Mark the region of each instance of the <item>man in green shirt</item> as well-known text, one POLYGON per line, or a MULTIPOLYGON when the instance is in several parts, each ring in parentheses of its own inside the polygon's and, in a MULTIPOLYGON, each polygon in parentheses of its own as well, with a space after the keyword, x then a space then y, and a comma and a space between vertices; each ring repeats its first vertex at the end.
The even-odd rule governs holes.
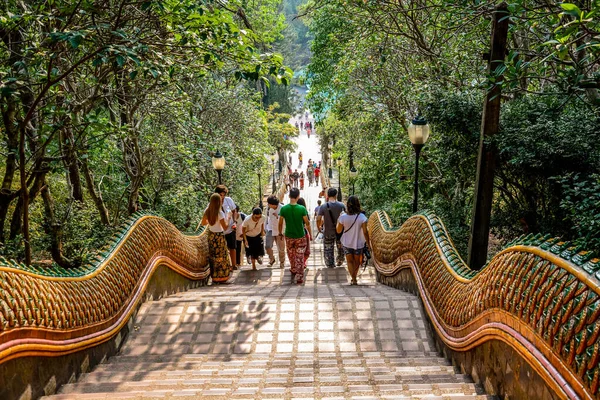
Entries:
POLYGON ((304 262, 304 255, 306 248, 309 244, 309 240, 312 240, 312 234, 307 210, 304 206, 296 204, 300 194, 299 188, 292 188, 289 193, 290 203, 282 207, 280 211, 279 226, 280 235, 282 234, 284 220, 286 225, 285 230, 286 247, 291 266, 290 270, 292 274, 292 282, 296 281, 297 285, 303 283, 305 265, 304 262), (308 239, 306 238, 305 227, 308 234, 308 239))

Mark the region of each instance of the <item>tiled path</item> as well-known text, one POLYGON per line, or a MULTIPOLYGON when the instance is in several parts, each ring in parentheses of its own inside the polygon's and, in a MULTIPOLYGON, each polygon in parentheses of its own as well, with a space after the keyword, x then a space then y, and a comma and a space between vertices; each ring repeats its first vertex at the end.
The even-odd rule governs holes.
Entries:
MULTIPOLYGON (((64 386, 55 398, 82 399, 144 398, 255 399, 271 398, 342 399, 487 399, 464 375, 456 374, 453 367, 436 353, 416 296, 376 283, 373 268, 361 272, 358 286, 350 286, 345 267, 329 269, 323 267, 321 246, 313 243, 305 282, 301 287, 290 283, 289 265, 284 269, 264 267, 254 272, 246 266, 227 284, 200 288, 143 305, 135 322, 135 328, 120 354, 97 367, 77 383, 64 386)), ((298 142, 306 160, 319 155, 305 134, 298 142)), ((303 192, 311 211, 315 207, 319 188, 306 188, 303 192)))
POLYGON ((160 398, 260 399, 264 398, 359 399, 472 399, 487 398, 465 376, 455 373, 453 367, 436 353, 416 296, 376 283, 372 269, 365 270, 359 280, 361 286, 349 286, 345 267, 330 269, 320 267, 320 246, 313 245, 314 257, 303 286, 289 284, 289 269, 264 267, 254 272, 244 267, 230 284, 200 288, 143 305, 135 323, 135 329, 119 356, 110 359, 75 384, 64 386, 57 398, 81 399, 160 398))

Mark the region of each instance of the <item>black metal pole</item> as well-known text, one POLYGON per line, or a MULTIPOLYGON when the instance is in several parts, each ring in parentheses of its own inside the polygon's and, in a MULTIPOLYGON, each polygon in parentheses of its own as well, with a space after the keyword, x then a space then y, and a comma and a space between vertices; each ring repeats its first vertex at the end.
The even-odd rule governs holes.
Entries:
POLYGON ((352 194, 354 197, 355 193, 355 183, 353 178, 352 187, 352 194))
POLYGON ((222 178, 221 176, 222 170, 217 170, 218 178, 218 184, 221 185, 222 183, 222 178))
POLYGON ((413 144, 413 145, 415 152, 415 174, 414 183, 413 206, 413 213, 416 213, 418 208, 418 190, 419 188, 418 183, 419 167, 419 163, 420 153, 423 146, 423 144, 413 144))
POLYGON ((256 174, 258 175, 259 195, 259 203, 258 205, 261 210, 264 208, 263 203, 262 189, 261 180, 261 175, 260 173, 256 174))
POLYGON ((275 173, 275 164, 273 160, 272 165, 273 163, 273 169, 272 186, 272 194, 275 194, 276 190, 275 173))
POLYGON ((342 197, 341 182, 341 167, 338 167, 338 190, 337 199, 338 201, 342 201, 342 197))

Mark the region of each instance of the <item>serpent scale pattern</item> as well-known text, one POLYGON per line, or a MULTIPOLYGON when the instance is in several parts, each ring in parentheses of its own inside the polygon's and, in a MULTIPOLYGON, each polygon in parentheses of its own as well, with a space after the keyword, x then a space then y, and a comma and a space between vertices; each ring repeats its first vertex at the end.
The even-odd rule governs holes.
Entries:
MULTIPOLYGON (((73 270, 62 270, 57 267, 41 271, 35 268, 8 262, 0 263, 0 363, 17 356, 16 351, 28 355, 45 346, 56 347, 52 351, 61 352, 68 343, 76 352, 78 339, 93 340, 94 335, 98 335, 114 328, 116 321, 123 318, 125 313, 141 300, 144 287, 156 266, 165 264, 187 278, 197 281, 205 280, 208 276, 208 244, 205 235, 183 235, 169 222, 162 218, 150 215, 135 214, 115 236, 105 252, 92 263, 73 270)), ((114 335, 116 331, 107 333, 114 335)))
POLYGON ((387 215, 382 212, 372 214, 368 224, 378 280, 394 285, 394 278, 401 269, 411 268, 431 320, 446 345, 455 350, 468 350, 478 344, 468 345, 469 341, 501 339, 521 351, 530 363, 538 363, 547 370, 558 372, 551 379, 566 398, 600 398, 600 260, 590 253, 549 236, 526 236, 519 238, 498 254, 480 271, 471 271, 456 251, 443 224, 436 216, 427 212, 410 218, 398 229, 393 229, 387 215))

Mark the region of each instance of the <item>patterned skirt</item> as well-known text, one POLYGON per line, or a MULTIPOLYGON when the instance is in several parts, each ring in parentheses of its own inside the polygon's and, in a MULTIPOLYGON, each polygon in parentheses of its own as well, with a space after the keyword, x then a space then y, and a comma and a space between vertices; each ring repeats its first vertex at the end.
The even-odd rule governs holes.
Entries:
POLYGON ((226 282, 230 277, 232 269, 229 252, 225 237, 222 233, 215 233, 209 230, 208 234, 209 256, 209 260, 212 282, 226 282))

